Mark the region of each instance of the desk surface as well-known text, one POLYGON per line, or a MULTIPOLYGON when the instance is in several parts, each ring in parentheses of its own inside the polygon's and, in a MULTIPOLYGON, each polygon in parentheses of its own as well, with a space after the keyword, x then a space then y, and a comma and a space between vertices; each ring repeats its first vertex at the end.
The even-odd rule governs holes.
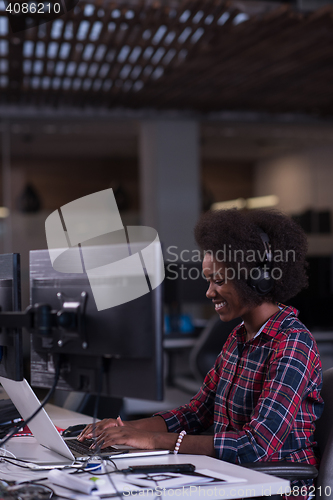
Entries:
POLYGON ((92 423, 93 419, 91 416, 84 415, 76 412, 72 411, 56 406, 52 404, 46 404, 45 408, 48 414, 55 425, 61 428, 66 428, 72 425, 75 425, 80 423, 85 424, 92 423))
POLYGON ((184 335, 183 337, 175 338, 170 338, 164 337, 163 341, 163 345, 164 349, 169 350, 173 349, 190 348, 194 347, 197 341, 197 337, 187 337, 184 335))
MULTIPOLYGON (((182 488, 172 492, 173 496, 190 496, 194 500, 207 496, 226 499, 251 497, 258 496, 268 496, 278 493, 282 493, 288 490, 289 482, 284 480, 246 469, 239 466, 208 457, 197 455, 170 454, 169 455, 139 458, 126 458, 114 460, 119 469, 123 469, 133 464, 134 460, 136 465, 152 464, 181 463, 191 463, 195 465, 197 469, 207 469, 245 480, 242 482, 228 482, 216 485, 196 486, 182 488)), ((86 416, 48 404, 46 409, 54 423, 60 427, 66 427, 78 423, 88 423, 92 421, 91 417, 86 416)), ((0 468, 0 477, 7 480, 20 478, 24 480, 31 477, 35 479, 39 477, 45 477, 46 473, 44 472, 18 470, 16 466, 2 465, 0 468)), ((170 489, 157 496, 167 497, 172 496, 170 489)), ((147 493, 146 498, 151 498, 152 495, 147 493)), ((113 466, 109 465, 107 469, 112 470, 113 466)), ((92 497, 85 495, 87 499, 92 497)))
MULTIPOLYGON (((228 482, 215 486, 200 486, 192 487, 190 494, 191 498, 196 499, 208 496, 215 498, 231 499, 234 498, 247 498, 257 496, 270 496, 276 494, 283 494, 289 487, 289 481, 283 480, 275 477, 260 473, 232 464, 206 456, 196 455, 187 455, 181 454, 175 455, 172 454, 165 456, 154 457, 154 459, 148 457, 136 459, 138 464, 143 464, 190 463, 195 465, 196 469, 207 469, 245 480, 244 482, 228 482)), ((125 468, 133 464, 133 460, 125 459, 114 460, 119 468, 125 468)), ((184 494, 176 494, 173 496, 187 496, 184 494)), ((166 496, 171 496, 166 492, 166 496)))

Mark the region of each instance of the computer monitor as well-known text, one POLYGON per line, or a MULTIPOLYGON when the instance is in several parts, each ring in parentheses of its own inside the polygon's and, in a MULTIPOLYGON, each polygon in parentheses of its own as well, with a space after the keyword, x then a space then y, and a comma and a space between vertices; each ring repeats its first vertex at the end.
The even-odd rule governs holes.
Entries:
MULTIPOLYGON (((9 311, 21 311, 21 292, 20 269, 20 255, 15 253, 0 255, 0 307, 2 312, 9 311)), ((22 333, 20 328, 10 328, 0 327, 0 376, 12 379, 18 381, 23 379, 23 365, 22 342, 22 333)))
MULTIPOLYGON (((31 335, 31 385, 39 387, 51 387, 54 379, 54 355, 62 353, 63 363, 57 388, 116 397, 130 397, 161 400, 163 395, 162 342, 162 285, 157 286, 140 296, 139 278, 134 268, 130 269, 127 274, 119 271, 118 275, 108 276, 102 272, 97 276, 92 277, 90 273, 57 272, 52 266, 48 250, 30 251, 30 270, 31 304, 41 303, 48 304, 55 310, 72 310, 76 307, 81 311, 77 325, 72 328, 53 327, 46 335, 31 335), (102 299, 109 293, 110 282, 116 292, 113 302, 120 304, 107 308, 99 302, 100 311, 97 307, 97 298, 102 299), (104 370, 101 383, 101 369, 104 370), (124 301, 132 297, 128 302, 124 301)), ((97 250, 103 253, 104 263, 111 254, 120 255, 119 244, 116 249, 107 247, 97 250)), ((113 269, 116 274, 121 265, 116 262, 113 269)), ((85 263, 90 262, 87 253, 85 263)))
POLYGON ((331 330, 333 325, 332 311, 333 303, 333 260, 332 256, 307 256, 308 268, 307 272, 309 280, 309 287, 303 290, 295 297, 291 299, 287 303, 299 309, 299 319, 310 329, 316 329, 331 330))
POLYGON ((166 262, 165 269, 166 278, 165 283, 165 300, 166 304, 170 304, 177 302, 180 304, 186 303, 209 304, 212 302, 206 297, 207 287, 207 283, 202 272, 202 262, 193 261, 189 262, 182 262, 166 262))

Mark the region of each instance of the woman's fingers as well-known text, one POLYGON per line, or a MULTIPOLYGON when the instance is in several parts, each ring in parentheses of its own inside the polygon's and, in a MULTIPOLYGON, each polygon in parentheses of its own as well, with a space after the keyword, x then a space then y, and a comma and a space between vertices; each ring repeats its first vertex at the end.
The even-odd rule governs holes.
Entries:
POLYGON ((92 425, 90 424, 84 428, 77 438, 78 440, 82 440, 87 438, 85 437, 90 434, 92 431, 92 425))
POLYGON ((120 426, 112 428, 105 429, 96 439, 95 443, 91 447, 92 449, 99 448, 104 448, 108 446, 117 445, 129 445, 137 448, 148 449, 154 449, 154 434, 150 432, 139 431, 132 429, 126 429, 126 426, 120 426))
MULTIPOLYGON (((119 426, 119 422, 118 424, 116 419, 105 419, 101 421, 94 424, 89 424, 81 433, 78 437, 78 440, 82 441, 85 439, 91 439, 91 438, 99 436, 104 429, 119 426)), ((122 425, 124 425, 123 423, 122 421, 122 425)))
POLYGON ((125 425, 122 420, 120 416, 118 416, 117 419, 117 425, 119 426, 123 426, 125 425))

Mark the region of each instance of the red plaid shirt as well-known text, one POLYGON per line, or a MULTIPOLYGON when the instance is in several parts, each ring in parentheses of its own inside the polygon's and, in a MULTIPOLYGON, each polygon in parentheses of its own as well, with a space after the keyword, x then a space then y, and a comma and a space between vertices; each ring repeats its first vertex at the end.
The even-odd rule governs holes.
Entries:
POLYGON ((189 404, 166 413, 158 413, 165 419, 169 432, 179 432, 183 429, 192 434, 200 433, 214 424, 214 445, 217 458, 233 463, 240 464, 250 462, 287 460, 293 462, 304 462, 317 465, 317 459, 313 451, 315 420, 319 418, 323 409, 323 401, 320 395, 322 380, 321 364, 316 343, 312 335, 297 318, 298 313, 296 309, 280 304, 281 309, 267 321, 260 335, 246 342, 246 332, 243 323, 235 328, 228 338, 216 360, 214 367, 209 371, 199 392, 191 400, 189 404))

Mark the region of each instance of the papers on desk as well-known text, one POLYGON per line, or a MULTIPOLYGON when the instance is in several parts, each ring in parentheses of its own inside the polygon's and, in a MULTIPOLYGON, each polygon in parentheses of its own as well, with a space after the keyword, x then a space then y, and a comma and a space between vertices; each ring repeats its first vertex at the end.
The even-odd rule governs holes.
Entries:
POLYGON ((156 489, 156 487, 168 489, 173 488, 178 488, 183 486, 206 483, 209 483, 215 479, 199 475, 195 472, 188 475, 187 474, 173 473, 162 473, 150 475, 146 475, 142 474, 132 475, 126 479, 129 486, 137 486, 144 489, 156 489))
POLYGON ((172 488, 177 488, 189 485, 200 485, 209 484, 213 482, 221 484, 227 482, 232 482, 234 483, 247 481, 243 479, 230 476, 206 469, 196 469, 196 472, 183 474, 177 473, 142 474, 140 474, 127 476, 127 483, 145 488, 153 488, 157 486, 167 489, 172 488))
MULTIPOLYGON (((136 495, 140 492, 155 492, 159 497, 166 490, 184 488, 198 486, 206 486, 219 485, 229 483, 236 483, 247 482, 242 478, 227 475, 207 469, 198 469, 193 473, 185 474, 175 473, 141 474, 128 474, 128 475, 113 473, 108 477, 107 475, 99 476, 90 476, 83 479, 76 480, 75 482, 82 482, 83 488, 79 488, 75 492, 76 486, 68 476, 69 482, 66 488, 57 484, 52 485, 56 495, 73 500, 82 500, 94 497, 105 498, 119 495, 128 496, 136 495)), ((61 473, 57 472, 57 477, 64 476, 64 472, 61 473)), ((53 480, 54 472, 49 479, 53 480)))

